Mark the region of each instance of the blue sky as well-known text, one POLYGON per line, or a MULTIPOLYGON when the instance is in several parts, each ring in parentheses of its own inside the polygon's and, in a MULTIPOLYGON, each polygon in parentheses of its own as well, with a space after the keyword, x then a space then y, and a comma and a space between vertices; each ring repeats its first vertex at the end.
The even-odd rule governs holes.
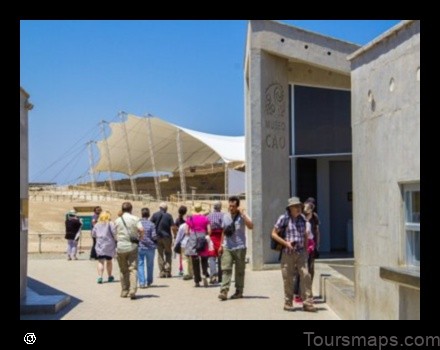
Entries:
MULTIPOLYGON (((29 130, 30 181, 51 181, 62 183, 77 181, 87 175, 88 161, 86 141, 101 139, 98 124, 101 120, 115 121, 120 110, 139 115, 152 114, 179 125, 204 132, 228 135, 244 135, 243 64, 247 24, 245 20, 211 21, 20 21, 20 84, 29 92, 34 108, 30 113, 29 130)), ((368 42, 396 24, 399 20, 279 20, 285 23, 362 45, 368 42)))

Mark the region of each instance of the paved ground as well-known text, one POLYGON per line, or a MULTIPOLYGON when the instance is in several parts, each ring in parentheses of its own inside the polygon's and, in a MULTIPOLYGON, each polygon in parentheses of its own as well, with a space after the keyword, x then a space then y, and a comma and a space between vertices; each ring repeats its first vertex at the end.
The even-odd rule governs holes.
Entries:
MULTIPOLYGON (((96 282, 96 261, 88 261, 86 254, 82 254, 79 261, 67 261, 62 253, 57 255, 30 255, 28 262, 29 285, 45 289, 47 293, 56 293, 53 288, 72 296, 72 303, 55 315, 22 315, 20 319, 69 319, 73 320, 86 319, 131 319, 135 320, 156 319, 274 319, 299 320, 339 319, 335 313, 324 303, 317 299, 318 313, 304 313, 299 304, 296 312, 286 312, 282 310, 283 298, 281 274, 279 270, 273 271, 254 272, 247 268, 246 273, 244 298, 239 300, 230 300, 222 302, 217 299, 219 286, 211 286, 207 288, 193 288, 193 281, 184 281, 179 277, 164 279, 156 278, 156 271, 153 287, 146 289, 138 289, 138 299, 134 300, 120 297, 119 271, 116 261, 114 261, 116 282, 99 285, 96 282)), ((177 273, 175 267, 172 274, 177 273)))

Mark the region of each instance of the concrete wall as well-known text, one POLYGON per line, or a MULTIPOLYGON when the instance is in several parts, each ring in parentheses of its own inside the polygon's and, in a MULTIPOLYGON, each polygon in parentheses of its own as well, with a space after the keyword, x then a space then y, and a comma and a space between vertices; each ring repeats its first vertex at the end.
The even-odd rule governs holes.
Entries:
POLYGON ((20 297, 21 301, 26 295, 27 269, 27 256, 28 234, 27 224, 28 216, 28 110, 32 109, 32 105, 28 101, 29 95, 20 87, 20 297))
MULTIPOLYGON (((419 79, 420 59, 420 21, 415 21, 395 31, 356 56, 352 57, 352 115, 354 234, 356 305, 356 319, 398 319, 400 314, 399 295, 399 285, 380 279, 379 274, 379 266, 397 267, 404 264, 404 247, 405 235, 401 183, 420 181, 420 83, 419 79)), ((420 300, 411 300, 416 304, 420 300)))

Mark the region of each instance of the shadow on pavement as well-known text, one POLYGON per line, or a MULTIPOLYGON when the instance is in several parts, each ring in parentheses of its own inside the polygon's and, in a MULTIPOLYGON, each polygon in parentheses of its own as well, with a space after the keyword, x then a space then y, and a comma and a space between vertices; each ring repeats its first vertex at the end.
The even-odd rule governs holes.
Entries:
POLYGON ((149 298, 160 298, 160 296, 152 294, 142 295, 137 294, 136 297, 135 301, 136 300, 138 299, 149 298))
POLYGON ((71 299, 70 303, 55 314, 21 314, 19 319, 26 320, 59 320, 65 315, 83 301, 73 296, 63 292, 43 283, 28 276, 27 281, 27 286, 37 293, 41 295, 69 295, 71 299))
POLYGON ((243 296, 243 299, 269 299, 269 297, 265 296, 243 296))

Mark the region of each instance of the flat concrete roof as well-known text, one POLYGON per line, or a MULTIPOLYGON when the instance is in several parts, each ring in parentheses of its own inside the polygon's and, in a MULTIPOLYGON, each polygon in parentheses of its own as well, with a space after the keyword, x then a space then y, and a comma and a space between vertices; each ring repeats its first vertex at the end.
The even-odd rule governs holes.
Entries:
POLYGON ((363 46, 358 50, 348 56, 347 59, 351 61, 352 60, 364 54, 383 41, 387 39, 397 32, 405 28, 414 22, 416 21, 414 20, 404 20, 399 23, 388 30, 370 42, 363 46))
MULTIPOLYGON (((291 59, 317 66, 321 68, 328 69, 344 74, 349 74, 351 70, 350 64, 347 60, 347 56, 360 48, 360 46, 349 42, 334 38, 280 22, 272 20, 250 20, 249 23, 246 44, 246 58, 251 49, 260 49, 275 55, 291 60, 291 59)), ((247 73, 245 60, 245 71, 247 73)))
POLYGON ((340 39, 320 33, 309 30, 304 29, 300 27, 292 25, 276 20, 271 20, 269 21, 274 22, 283 26, 294 28, 299 31, 301 31, 305 33, 313 34, 313 35, 328 39, 332 39, 332 40, 346 44, 354 45, 359 47, 361 45, 352 42, 340 39))

